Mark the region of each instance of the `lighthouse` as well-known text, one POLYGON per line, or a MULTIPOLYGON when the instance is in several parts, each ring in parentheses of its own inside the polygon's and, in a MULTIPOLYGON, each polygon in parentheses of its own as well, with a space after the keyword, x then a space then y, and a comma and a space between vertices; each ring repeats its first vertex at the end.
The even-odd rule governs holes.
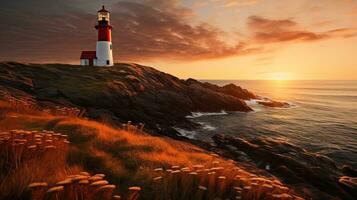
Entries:
POLYGON ((112 48, 111 33, 112 27, 110 24, 110 13, 103 6, 101 10, 98 11, 98 23, 95 27, 98 31, 98 39, 97 43, 96 50, 97 61, 96 66, 113 66, 113 59, 112 48))
POLYGON ((96 51, 83 51, 81 55, 80 60, 81 65, 88 66, 113 66, 113 54, 112 50, 113 50, 111 38, 111 33, 112 27, 110 24, 110 12, 106 10, 104 6, 103 6, 101 10, 98 11, 97 15, 97 19, 98 21, 95 27, 98 32, 98 37, 96 47, 96 51))

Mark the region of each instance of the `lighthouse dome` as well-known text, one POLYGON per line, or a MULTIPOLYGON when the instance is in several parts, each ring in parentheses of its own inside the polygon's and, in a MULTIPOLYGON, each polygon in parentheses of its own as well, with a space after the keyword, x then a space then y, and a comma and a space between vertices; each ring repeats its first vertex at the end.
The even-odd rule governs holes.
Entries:
POLYGON ((104 5, 103 5, 101 10, 97 11, 100 12, 110 12, 106 10, 104 5))
POLYGON ((104 21, 109 22, 109 14, 110 12, 105 9, 104 5, 103 5, 101 10, 98 11, 98 21, 104 21))

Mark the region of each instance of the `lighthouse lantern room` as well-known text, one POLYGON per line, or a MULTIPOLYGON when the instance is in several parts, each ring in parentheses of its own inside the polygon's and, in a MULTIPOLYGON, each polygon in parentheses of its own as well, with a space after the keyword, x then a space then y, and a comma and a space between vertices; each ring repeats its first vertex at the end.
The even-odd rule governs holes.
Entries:
POLYGON ((104 66, 113 66, 113 57, 112 48, 111 33, 112 27, 110 24, 110 12, 106 10, 104 6, 103 6, 101 10, 99 10, 97 15, 98 19, 97 25, 95 27, 98 31, 98 37, 95 54, 93 52, 95 51, 84 51, 82 52, 80 60, 81 60, 81 65, 85 65, 104 66))

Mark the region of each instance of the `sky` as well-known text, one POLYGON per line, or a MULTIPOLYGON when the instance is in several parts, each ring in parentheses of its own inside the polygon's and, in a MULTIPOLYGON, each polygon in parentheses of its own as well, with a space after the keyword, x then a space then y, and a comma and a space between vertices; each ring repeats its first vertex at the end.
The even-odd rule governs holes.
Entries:
POLYGON ((104 4, 111 13, 114 58, 115 62, 132 62, 151 66, 181 78, 212 79, 250 79, 255 80, 266 79, 357 80, 357 0, 194 0, 35 0, 14 0, 8 1, 0 0, 0 27, 0 61, 15 61, 35 63, 62 63, 79 64, 79 57, 82 50, 95 50, 96 38, 96 13, 104 4))

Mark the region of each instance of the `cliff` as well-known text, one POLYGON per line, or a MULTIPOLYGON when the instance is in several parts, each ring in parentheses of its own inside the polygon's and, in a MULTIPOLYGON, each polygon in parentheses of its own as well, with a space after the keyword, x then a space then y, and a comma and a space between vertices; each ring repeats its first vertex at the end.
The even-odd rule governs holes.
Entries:
POLYGON ((148 131, 152 132, 171 133, 176 133, 171 127, 175 125, 190 128, 197 126, 184 117, 194 112, 214 112, 223 110, 248 112, 252 109, 241 99, 250 99, 256 97, 253 93, 232 84, 222 87, 197 81, 192 79, 186 80, 181 80, 175 77, 152 68, 135 64, 117 64, 113 67, 108 68, 88 67, 59 64, 51 64, 45 65, 35 64, 8 63, 0 63, 0 90, 3 99, 10 98, 23 101, 27 104, 32 104, 43 108, 56 106, 65 107, 76 107, 84 110, 86 117, 97 120, 109 120, 118 124, 129 120, 135 123, 144 122, 148 131))

